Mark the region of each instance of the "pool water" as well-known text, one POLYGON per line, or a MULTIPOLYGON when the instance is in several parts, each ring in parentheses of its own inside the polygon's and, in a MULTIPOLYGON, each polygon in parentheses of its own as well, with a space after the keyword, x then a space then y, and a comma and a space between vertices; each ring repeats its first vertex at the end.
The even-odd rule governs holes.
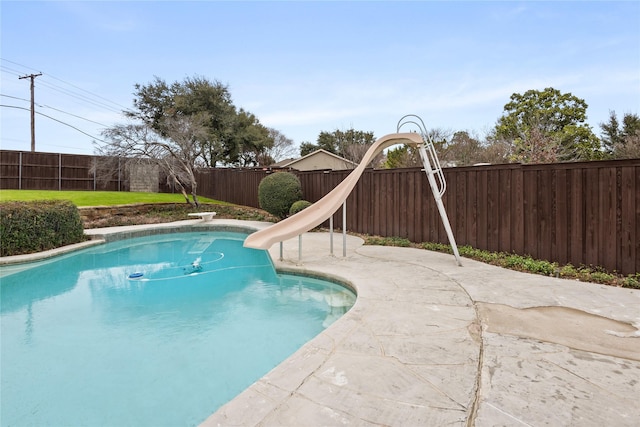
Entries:
POLYGON ((294 352, 350 308, 355 300, 354 294, 340 285, 307 277, 275 274, 268 252, 243 248, 244 234, 223 232, 166 234, 109 243, 39 263, 33 267, 13 273, 3 268, 0 284, 0 358, 0 422, 2 426, 24 425, 107 426, 195 426, 294 352))

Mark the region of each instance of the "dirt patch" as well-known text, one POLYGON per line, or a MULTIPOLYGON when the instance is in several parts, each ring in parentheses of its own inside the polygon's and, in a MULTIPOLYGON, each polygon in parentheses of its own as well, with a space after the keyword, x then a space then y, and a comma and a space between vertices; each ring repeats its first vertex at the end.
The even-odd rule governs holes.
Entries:
POLYGON ((174 203, 160 203, 158 204, 139 204, 112 206, 82 207, 79 210, 85 229, 130 225, 152 224, 194 219, 187 214, 195 212, 213 211, 217 213, 216 218, 274 222, 276 218, 266 212, 259 209, 242 206, 213 204, 202 204, 197 209, 185 203, 180 204, 174 203))
POLYGON ((536 339, 541 341, 557 343, 575 349, 606 355, 640 361, 640 334, 637 328, 627 323, 588 313, 580 310, 564 307, 537 307, 522 309, 518 309, 505 305, 498 304, 478 303, 478 308, 483 325, 490 332, 536 339))

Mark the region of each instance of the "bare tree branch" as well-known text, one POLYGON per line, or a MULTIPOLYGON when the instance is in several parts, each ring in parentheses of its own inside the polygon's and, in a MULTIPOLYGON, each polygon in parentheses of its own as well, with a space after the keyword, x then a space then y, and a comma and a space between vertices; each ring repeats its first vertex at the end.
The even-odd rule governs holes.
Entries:
POLYGON ((163 126, 166 136, 161 136, 146 125, 140 124, 115 125, 101 133, 108 144, 98 147, 98 154, 111 158, 127 158, 127 163, 136 162, 151 162, 157 164, 167 176, 168 183, 179 189, 188 203, 198 206, 197 189, 197 181, 195 175, 195 170, 202 162, 202 146, 201 141, 207 137, 206 122, 208 118, 205 114, 186 116, 179 115, 164 119, 163 126), (188 192, 192 195, 191 201, 188 192))

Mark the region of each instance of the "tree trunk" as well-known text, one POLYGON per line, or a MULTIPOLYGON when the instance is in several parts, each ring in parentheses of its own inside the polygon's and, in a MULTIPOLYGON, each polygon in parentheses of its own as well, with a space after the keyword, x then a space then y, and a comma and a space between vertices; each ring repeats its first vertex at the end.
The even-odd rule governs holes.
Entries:
POLYGON ((200 205, 199 201, 195 192, 193 192, 191 193, 195 207, 199 207, 200 205))

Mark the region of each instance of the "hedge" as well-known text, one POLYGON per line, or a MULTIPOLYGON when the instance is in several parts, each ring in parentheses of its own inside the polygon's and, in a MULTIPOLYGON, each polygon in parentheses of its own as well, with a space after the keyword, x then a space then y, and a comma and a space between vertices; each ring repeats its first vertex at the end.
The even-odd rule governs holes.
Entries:
POLYGON ((290 216, 294 215, 312 205, 312 203, 308 201, 304 200, 300 200, 293 203, 290 208, 289 213, 290 216))
POLYGON ((277 172, 264 178, 260 182, 258 189, 259 202, 260 208, 281 219, 286 217, 293 203, 302 199, 302 190, 300 181, 294 174, 287 172, 277 172))
POLYGON ((38 252, 80 242, 85 240, 82 221, 76 206, 69 201, 61 200, 45 201, 13 202, 0 203, 0 256, 8 256, 38 252))

